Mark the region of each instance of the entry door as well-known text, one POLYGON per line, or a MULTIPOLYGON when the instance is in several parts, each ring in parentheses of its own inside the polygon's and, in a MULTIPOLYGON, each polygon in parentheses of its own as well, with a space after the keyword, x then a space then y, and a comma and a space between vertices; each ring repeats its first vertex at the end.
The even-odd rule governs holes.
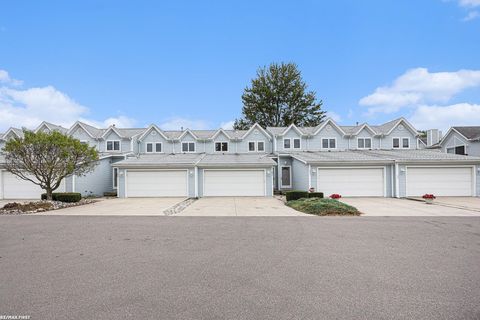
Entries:
POLYGON ((281 187, 286 187, 288 188, 292 186, 291 183, 291 167, 289 166, 282 166, 281 169, 281 187))

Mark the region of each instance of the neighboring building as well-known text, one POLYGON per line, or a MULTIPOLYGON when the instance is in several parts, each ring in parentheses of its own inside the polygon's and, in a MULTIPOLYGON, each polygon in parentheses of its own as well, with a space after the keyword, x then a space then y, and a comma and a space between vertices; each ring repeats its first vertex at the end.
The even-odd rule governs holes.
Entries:
MULTIPOLYGON (((36 130, 58 130, 69 134, 83 142, 96 147, 101 156, 95 171, 84 177, 67 177, 62 190, 80 192, 85 195, 101 195, 105 192, 117 191, 119 197, 160 197, 164 196, 193 197, 216 196, 272 196, 275 190, 307 190, 311 188, 326 194, 337 193, 348 196, 408 197, 432 193, 438 196, 480 196, 480 157, 474 157, 444 153, 437 150, 424 149, 430 144, 420 138, 417 130, 406 119, 400 118, 381 125, 364 124, 353 126, 340 126, 329 118, 317 127, 299 127, 295 126, 263 128, 256 124, 248 130, 197 130, 165 131, 153 124, 146 128, 118 128, 114 126, 103 129, 95 128, 79 121, 67 129, 44 122, 36 130)), ((28 198, 41 192, 22 181, 17 180, 4 170, 2 174, 0 164, 0 198, 28 198)), ((12 128, 0 137, 0 145, 13 136, 21 136, 21 130, 12 128)))
POLYGON ((480 126, 456 126, 449 129, 449 130, 445 136, 438 145, 443 152, 453 154, 475 156, 480 156, 480 126))

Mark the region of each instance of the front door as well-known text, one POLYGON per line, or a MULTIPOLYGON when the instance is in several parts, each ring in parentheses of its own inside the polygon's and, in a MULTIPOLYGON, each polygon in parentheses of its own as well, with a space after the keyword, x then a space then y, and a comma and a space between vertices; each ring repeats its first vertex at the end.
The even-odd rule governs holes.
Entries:
POLYGON ((283 166, 282 168, 281 166, 281 187, 284 188, 291 188, 291 167, 287 166, 283 166))

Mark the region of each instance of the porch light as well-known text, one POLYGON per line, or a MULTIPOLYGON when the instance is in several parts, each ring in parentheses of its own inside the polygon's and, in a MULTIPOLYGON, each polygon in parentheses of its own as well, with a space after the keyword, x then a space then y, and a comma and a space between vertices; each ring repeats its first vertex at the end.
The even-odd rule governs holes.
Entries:
POLYGON ((401 167, 400 172, 405 173, 406 171, 406 169, 405 168, 402 168, 401 167))
POLYGON ((311 171, 312 174, 316 173, 316 171, 317 170, 313 169, 311 171))

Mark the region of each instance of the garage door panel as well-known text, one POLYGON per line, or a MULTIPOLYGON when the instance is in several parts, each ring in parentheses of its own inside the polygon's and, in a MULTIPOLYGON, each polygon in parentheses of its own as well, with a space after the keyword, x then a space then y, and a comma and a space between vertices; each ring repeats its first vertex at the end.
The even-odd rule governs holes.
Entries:
MULTIPOLYGON (((9 172, 5 171, 1 173, 2 177, 0 183, 2 183, 2 187, 0 188, 3 193, 3 199, 40 199, 41 195, 44 191, 37 185, 29 181, 24 180, 9 172)), ((65 180, 63 180, 59 188, 55 192, 61 192, 65 191, 65 180)))
POLYGON ((473 186, 472 167, 407 167, 406 174, 406 192, 407 196, 421 196, 426 193, 432 193, 437 196, 473 196, 473 186))
POLYGON ((335 193, 341 194, 343 196, 384 196, 384 168, 317 168, 317 190, 328 195, 335 193))
POLYGON ((204 170, 204 196, 265 196, 265 174, 264 170, 204 170))
POLYGON ((171 171, 129 171, 127 174, 127 197, 187 197, 187 174, 186 170, 173 170, 171 171))

